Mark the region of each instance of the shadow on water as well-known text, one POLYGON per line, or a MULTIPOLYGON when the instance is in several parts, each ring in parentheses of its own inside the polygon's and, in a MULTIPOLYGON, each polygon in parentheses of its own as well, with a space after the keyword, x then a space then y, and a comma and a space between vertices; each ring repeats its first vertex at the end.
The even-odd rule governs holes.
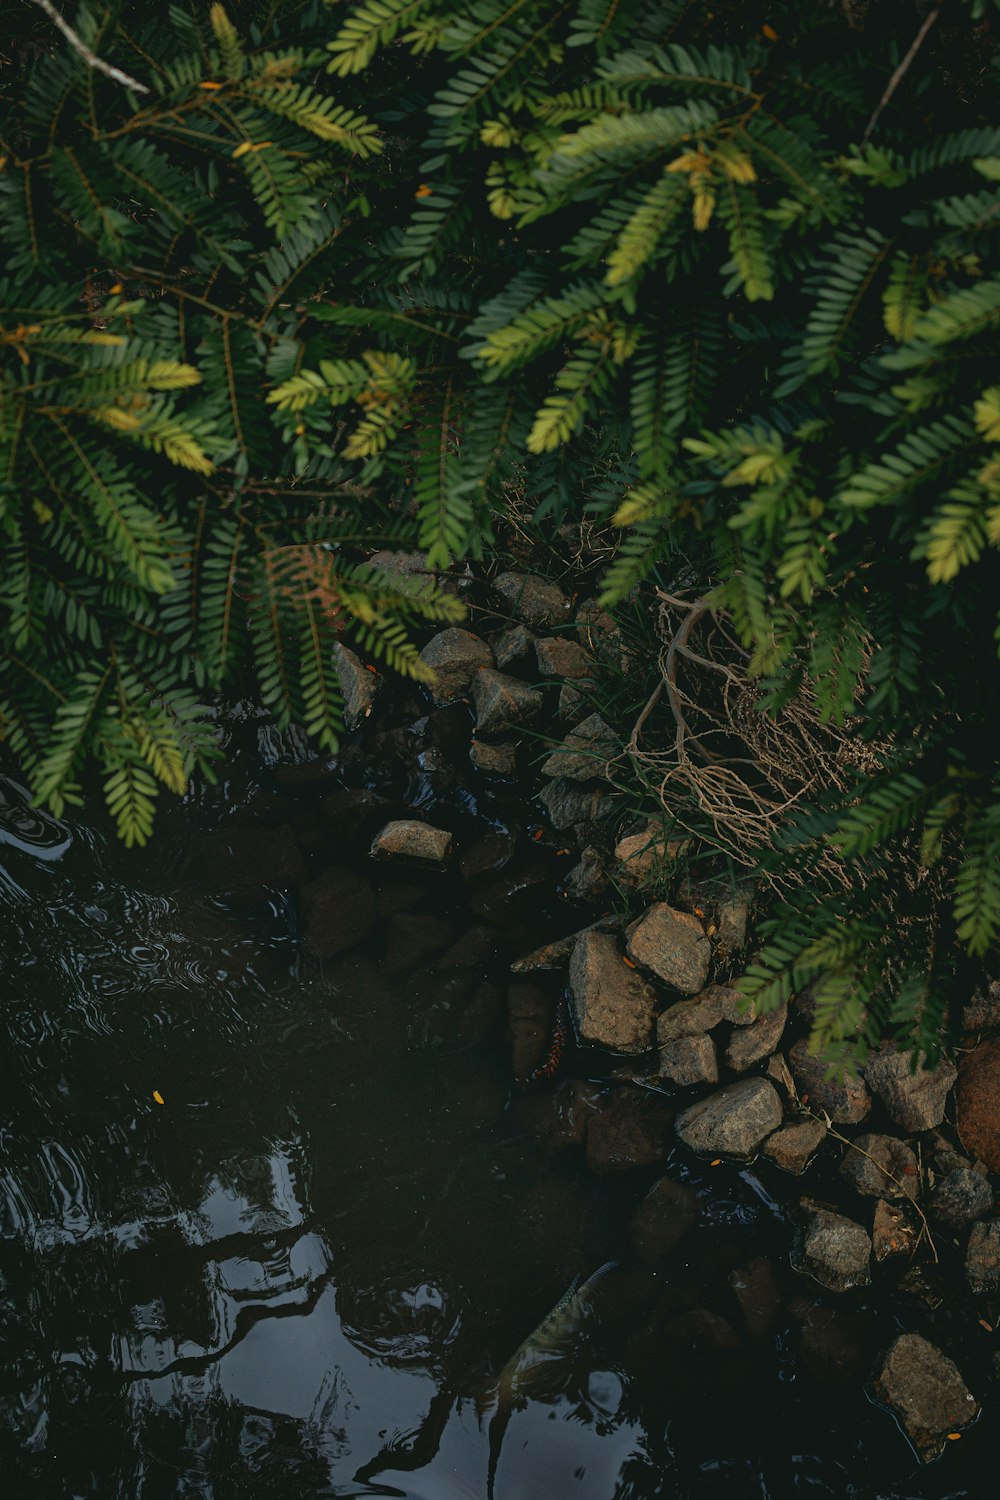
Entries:
MULTIPOLYGON (((437 919, 452 940, 489 919, 456 878, 371 869, 359 841, 347 862, 375 880, 380 920, 373 937, 327 961, 303 959, 294 900, 268 884, 224 894, 201 859, 202 837, 237 807, 295 826, 312 876, 327 860, 312 803, 293 793, 283 814, 254 747, 217 800, 203 793, 172 812, 154 849, 129 856, 84 818, 66 826, 31 808, 14 780, 3 778, 0 800, 3 1080, 0 1096, 0 1459, 5 1497, 397 1497, 401 1500, 482 1500, 493 1472, 496 1500, 712 1500, 713 1496, 978 1497, 973 1433, 967 1459, 921 1471, 896 1427, 863 1396, 869 1361, 896 1314, 857 1297, 832 1315, 827 1295, 788 1271, 784 1207, 752 1170, 711 1172, 676 1150, 665 1166, 699 1198, 699 1223, 668 1253, 645 1265, 631 1255, 627 1221, 658 1172, 595 1179, 578 1150, 553 1150, 512 1105, 502 1034, 503 979, 511 954, 552 933, 555 876, 495 923, 496 942, 458 974, 383 946, 396 911, 437 919), (551 1314, 568 1288, 612 1256, 615 1264, 559 1322, 551 1314)), ((466 835, 516 825, 510 810, 460 786, 435 809, 466 835)))

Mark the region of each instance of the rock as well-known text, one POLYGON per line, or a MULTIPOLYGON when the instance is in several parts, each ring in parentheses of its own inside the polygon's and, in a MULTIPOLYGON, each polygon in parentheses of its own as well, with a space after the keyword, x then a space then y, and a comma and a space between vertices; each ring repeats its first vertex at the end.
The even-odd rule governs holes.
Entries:
POLYGON ((711 987, 693 999, 676 1003, 660 1014, 657 1021, 657 1042, 660 1047, 664 1047, 675 1038, 706 1033, 720 1023, 723 1018, 721 1004, 711 987))
POLYGON ((392 805, 388 799, 369 789, 341 787, 324 798, 320 806, 321 817, 325 828, 337 839, 347 840, 367 835, 369 839, 378 827, 384 825, 392 805))
POLYGON ((332 867, 302 889, 302 900, 304 941, 307 951, 320 958, 329 958, 347 950, 365 939, 374 928, 376 919, 375 900, 370 882, 347 869, 332 867))
POLYGON ((326 792, 339 784, 339 772, 337 758, 328 756, 302 761, 291 761, 279 762, 270 768, 272 778, 276 787, 287 796, 326 792))
POLYGON ((500 939, 495 931, 486 926, 476 925, 466 929, 437 961, 435 966, 438 971, 450 971, 470 968, 475 969, 491 963, 497 958, 500 947, 500 939))
POLYGON ((726 1063, 733 1071, 742 1072, 775 1050, 780 1042, 787 1019, 787 1004, 783 1005, 745 1026, 734 1029, 726 1053, 726 1063))
POLYGON ((446 831, 415 820, 395 820, 386 824, 373 841, 370 852, 374 858, 406 858, 442 864, 450 853, 452 841, 451 834, 446 831))
POLYGON ((430 685, 431 696, 436 704, 444 704, 469 692, 474 674, 482 667, 491 668, 493 664, 493 654, 488 644, 473 633, 453 626, 438 633, 420 650, 420 659, 434 671, 435 679, 430 685))
POLYGON ((583 647, 591 653, 608 661, 620 671, 625 672, 629 664, 621 630, 611 615, 592 598, 582 603, 577 611, 576 618, 577 636, 583 647))
POLYGON ((658 1073, 665 1079, 683 1087, 717 1082, 719 1076, 715 1045, 708 1035, 680 1036, 668 1042, 659 1051, 658 1073))
POLYGON ((749 902, 745 898, 734 896, 719 903, 717 910, 717 931, 714 939, 717 949, 728 958, 736 957, 743 949, 746 943, 749 914, 749 902))
POLYGON ((227 827, 208 834, 202 842, 199 862, 200 872, 217 890, 244 891, 269 886, 285 889, 298 889, 308 878, 308 873, 292 831, 286 823, 275 827, 227 827))
MULTIPOLYGON (((663 1330, 663 1338, 671 1353, 671 1363, 679 1364, 678 1355, 695 1356, 700 1355, 709 1357, 715 1366, 718 1354, 740 1348, 740 1338, 730 1322, 719 1314, 705 1308, 695 1308, 681 1314, 670 1321, 663 1330)), ((718 1377, 717 1367, 712 1372, 718 1377)))
POLYGON ((528 626, 539 628, 551 627, 566 623, 570 615, 570 601, 557 585, 546 579, 531 575, 508 571, 499 575, 494 581, 494 589, 512 614, 528 626))
POLYGON ((581 646, 565 637, 544 637, 535 641, 535 651, 539 671, 542 676, 573 680, 589 676, 593 673, 594 663, 581 646))
POLYGON ((473 766, 483 774, 509 780, 515 779, 517 770, 516 755, 516 744, 509 742, 493 744, 473 739, 470 751, 470 759, 473 766))
MULTIPOLYGON (((557 709, 560 720, 570 726, 578 724, 592 711, 592 704, 589 696, 578 688, 568 683, 564 683, 560 690, 557 709)), ((580 684, 584 679, 575 679, 580 684)))
POLYGON ((393 577, 408 577, 421 574, 433 575, 433 570, 429 568, 427 554, 422 552, 408 552, 384 550, 374 553, 368 560, 368 566, 381 571, 393 577))
POLYGON ((522 982, 510 985, 507 992, 508 1040, 512 1069, 516 1078, 525 1078, 545 1060, 553 1021, 553 1001, 543 990, 529 983, 522 982))
POLYGON ((629 956, 638 964, 654 973, 665 983, 682 994, 693 995, 702 990, 708 977, 711 955, 711 946, 697 918, 688 913, 674 910, 665 902, 657 902, 627 928, 626 945, 629 956))
POLYGON ((979 1405, 968 1389, 957 1367, 951 1359, 918 1333, 902 1333, 891 1345, 871 1390, 875 1398, 891 1408, 921 1459, 928 1463, 943 1451, 950 1432, 967 1426, 979 1414, 979 1405))
POLYGON ((764 1141, 782 1123, 782 1107, 777 1092, 766 1079, 756 1078, 731 1084, 693 1105, 678 1116, 676 1123, 677 1133, 688 1148, 703 1155, 733 1157, 744 1161, 753 1157, 764 1141))
POLYGON ((974 1049, 961 1058, 957 1094, 957 1130, 965 1149, 980 1159, 993 1172, 1000 1172, 1000 1038, 980 1041, 974 1049))
POLYGON ((580 824, 594 824, 602 820, 612 800, 602 789, 583 790, 559 778, 550 782, 538 793, 538 800, 545 806, 550 822, 555 829, 562 831, 580 824))
POLYGON ((1000 1291, 1000 1219, 993 1219, 986 1223, 980 1222, 973 1224, 967 1248, 965 1266, 966 1280, 971 1291, 977 1295, 986 1292, 995 1293, 1000 1291))
POLYGON ((350 731, 355 730, 370 714, 382 680, 378 673, 364 665, 356 654, 340 642, 335 642, 333 649, 333 657, 343 692, 345 726, 350 731))
POLYGON ((505 669, 513 662, 526 655, 536 637, 524 625, 518 624, 492 637, 493 654, 498 668, 505 669))
POLYGON ((792 1256, 792 1268, 812 1276, 831 1291, 840 1292, 868 1284, 870 1280, 871 1241, 867 1231, 853 1220, 804 1202, 808 1218, 792 1256))
POLYGON ((667 873, 673 861, 679 858, 686 846, 686 842, 681 840, 666 841, 657 836, 657 828, 651 826, 642 832, 625 837, 617 843, 614 852, 620 880, 626 885, 639 889, 650 884, 667 873))
POLYGON ((696 1221, 698 1212, 696 1195, 690 1187, 664 1176, 657 1182, 642 1201, 633 1216, 631 1224, 631 1236, 637 1255, 647 1264, 667 1255, 696 1221))
POLYGON ((822 1054, 810 1054, 808 1041, 804 1038, 796 1042, 788 1052, 788 1062, 799 1093, 816 1110, 825 1111, 834 1123, 860 1123, 870 1111, 872 1102, 870 1093, 863 1079, 849 1075, 828 1080, 825 1076, 831 1061, 822 1054))
POLYGON ((987 1218, 993 1209, 994 1199, 993 1191, 987 1179, 970 1168, 958 1168, 949 1172, 936 1182, 930 1197, 930 1207, 933 1214, 943 1222, 957 1228, 963 1228, 976 1220, 987 1218))
POLYGON ((582 850, 579 862, 569 872, 565 878, 562 888, 565 895, 572 899, 592 903, 600 901, 606 893, 609 884, 603 852, 593 844, 582 850))
POLYGON ((755 1002, 748 1002, 739 990, 729 985, 711 985, 702 993, 715 995, 721 1007, 722 1018, 736 1026, 750 1026, 758 1019, 755 1002))
POLYGON ((385 929, 385 949, 382 965, 383 972, 390 975, 410 972, 418 967, 426 959, 442 951, 452 941, 453 929, 447 921, 431 916, 400 912, 390 918, 385 929))
POLYGON ((541 946, 511 964, 511 973, 519 974, 562 967, 567 964, 572 956, 578 938, 585 932, 596 931, 611 932, 617 930, 617 920, 613 917, 604 917, 587 927, 541 946))
POLYGON ((798 1104, 798 1094, 794 1080, 784 1057, 780 1054, 776 1054, 769 1059, 765 1071, 767 1076, 784 1094, 787 1102, 798 1104))
POLYGON ((772 1262, 765 1257, 756 1257, 745 1266, 735 1269, 730 1276, 730 1283, 740 1307, 748 1333, 755 1339, 765 1339, 771 1336, 780 1308, 780 1290, 777 1276, 772 1262))
POLYGON ((876 1260, 880 1262, 896 1254, 912 1254, 917 1242, 917 1231, 907 1214, 906 1208, 900 1203, 891 1204, 880 1198, 875 1204, 872 1234, 873 1247, 876 1260))
POLYGON ((768 1138, 763 1147, 763 1153, 781 1169, 795 1175, 801 1175, 812 1156, 826 1138, 827 1128, 821 1121, 804 1120, 784 1125, 768 1138))
POLYGON ((621 752, 621 744, 613 729, 597 714, 592 714, 566 736, 561 749, 553 751, 542 763, 542 775, 550 777, 563 776, 570 781, 590 781, 593 776, 604 776, 609 761, 621 752))
POLYGON ((848 1382, 856 1383, 863 1379, 871 1364, 871 1352, 876 1330, 871 1318, 860 1312, 814 1299, 796 1298, 788 1307, 792 1317, 799 1325, 801 1359, 806 1372, 814 1379, 825 1383, 848 1382))
POLYGON ((570 962, 569 976, 579 1033, 583 1040, 599 1044, 617 1052, 640 1053, 652 1046, 657 997, 651 985, 639 974, 625 964, 614 937, 606 933, 586 931, 577 939, 570 962))
POLYGON ((518 679, 488 668, 480 668, 472 683, 472 696, 475 707, 477 735, 492 735, 501 734, 534 718, 544 705, 541 692, 526 685, 518 679))
POLYGON ((557 1087, 522 1094, 514 1101, 514 1112, 519 1123, 539 1140, 552 1147, 565 1148, 583 1145, 589 1119, 600 1111, 600 1090, 580 1079, 571 1079, 557 1087))
POLYGON ((591 1170, 600 1175, 656 1165, 666 1159, 670 1149, 669 1126, 672 1112, 666 1102, 652 1095, 622 1088, 613 1098, 607 1109, 593 1116, 587 1123, 586 1142, 587 1163, 591 1170))
POLYGON ((983 989, 976 991, 971 1001, 962 1009, 962 1026, 964 1031, 991 1031, 1000 1029, 1000 980, 994 980, 983 989))
POLYGON ((912 1052, 896 1051, 890 1044, 870 1056, 864 1070, 866 1080, 871 1090, 879 1096, 894 1123, 904 1130, 919 1131, 931 1129, 943 1121, 946 1098, 957 1077, 957 1072, 951 1061, 943 1060, 932 1069, 925 1069, 920 1061, 916 1072, 911 1071, 912 1052))
POLYGON ((929 1309, 934 1310, 939 1307, 944 1299, 943 1279, 940 1265, 929 1266, 925 1265, 912 1265, 900 1278, 897 1284, 897 1290, 926 1305, 929 1309))
POLYGON ((485 835, 463 851, 458 862, 459 871, 465 880, 472 881, 485 875, 495 873, 503 869, 509 864, 514 852, 514 840, 508 833, 492 832, 485 835))
POLYGON ((897 1138, 878 1134, 863 1134, 855 1139, 852 1145, 846 1147, 840 1167, 840 1175, 854 1190, 865 1196, 877 1198, 896 1199, 904 1196, 914 1200, 919 1196, 920 1184, 916 1157, 908 1145, 897 1138))

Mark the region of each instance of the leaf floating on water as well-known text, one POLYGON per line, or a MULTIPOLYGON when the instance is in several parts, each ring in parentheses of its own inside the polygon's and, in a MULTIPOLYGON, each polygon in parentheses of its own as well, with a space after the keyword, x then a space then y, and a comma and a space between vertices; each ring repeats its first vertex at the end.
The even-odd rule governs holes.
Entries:
POLYGON ((978 1321, 981 1327, 985 1329, 987 1332, 992 1333, 994 1330, 993 1326, 986 1320, 981 1317, 978 1321))
POLYGON ((948 1441, 952 1441, 959 1440, 962 1434, 958 1432, 952 1432, 952 1433, 947 1434, 948 1441))
POLYGON ((721 1164, 722 1160, 721 1158, 716 1158, 710 1162, 710 1167, 715 1167, 721 1164))
POLYGON ((152 1092, 152 1096, 155 1102, 160 1105, 163 1105, 165 1101, 163 1097, 159 1091, 154 1089, 152 1092))

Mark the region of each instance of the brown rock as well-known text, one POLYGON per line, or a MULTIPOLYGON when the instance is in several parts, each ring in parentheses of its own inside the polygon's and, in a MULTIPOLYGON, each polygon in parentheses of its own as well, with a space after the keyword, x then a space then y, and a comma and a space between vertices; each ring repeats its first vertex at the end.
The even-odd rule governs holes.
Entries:
POLYGON ((995 980, 975 992, 971 1001, 963 1008, 962 1017, 963 1031, 994 1031, 1000 1028, 1000 980, 995 980))
POLYGON ((489 668, 480 668, 473 679, 472 695, 476 713, 477 734, 488 736, 501 734, 510 729, 528 722, 536 716, 543 706, 542 693, 515 678, 489 668))
POLYGON ((717 948, 729 958, 734 957, 741 952, 746 942, 749 917, 749 903, 747 899, 739 896, 735 896, 719 903, 717 910, 717 931, 714 938, 717 948))
POLYGON ((370 853, 374 858, 405 858, 440 864, 445 862, 450 852, 452 842, 450 833, 419 821, 406 819, 391 821, 378 833, 372 843, 370 853))
POLYGON ((488 644, 473 633, 456 627, 451 627, 438 633, 421 649, 420 658, 435 674, 430 690, 434 703, 443 704, 468 693, 475 673, 482 667, 493 667, 493 654, 488 644))
POLYGON ((683 841, 666 841, 656 836, 656 831, 651 828, 643 832, 625 837, 616 844, 614 853, 620 879, 629 886, 641 888, 667 872, 672 861, 677 859, 685 846, 683 841))
POLYGON ((546 579, 531 575, 508 571, 499 575, 494 581, 494 588, 512 614, 528 626, 542 628, 560 625, 568 621, 570 613, 570 602, 558 585, 546 579))
MULTIPOLYGON (((571 726, 580 723, 593 709, 587 694, 569 683, 564 683, 560 690, 558 702, 558 716, 564 723, 571 726)), ((585 679, 575 679, 577 683, 583 684, 585 679)))
POLYGON ((748 1332, 752 1338, 761 1339, 770 1337, 780 1309, 780 1288, 773 1264, 765 1257, 758 1257, 733 1271, 730 1277, 730 1282, 741 1309, 748 1332))
POLYGON ((897 1138, 879 1134, 863 1134, 845 1149, 840 1168, 840 1176, 860 1194, 876 1198, 895 1199, 904 1196, 913 1200, 919 1196, 920 1186, 916 1157, 908 1145, 897 1138))
POLYGON ((1000 1172, 1000 1039, 983 1040, 970 1052, 961 1057, 957 1095, 957 1129, 965 1149, 980 1159, 993 1172, 1000 1172))
POLYGON ((306 949, 317 957, 328 958, 345 951, 366 938, 375 926, 376 914, 374 895, 370 883, 350 870, 333 867, 302 889, 302 905, 304 921, 304 940, 306 949))
POLYGON ((586 677, 593 673, 594 663, 581 646, 565 637, 544 637, 534 642, 539 671, 542 676, 566 679, 576 679, 586 677))
POLYGON ((710 987, 691 1000, 677 1002, 661 1013, 657 1020, 657 1043, 663 1048, 675 1038, 703 1034, 713 1029, 723 1019, 722 1006, 710 987))
POLYGON ((789 1103, 798 1103, 798 1094, 794 1080, 783 1055, 776 1054, 769 1059, 765 1072, 767 1077, 780 1088, 789 1103))
POLYGON ((925 1462, 936 1458, 944 1449, 948 1434, 969 1424, 978 1415, 979 1407, 953 1361, 919 1334, 903 1333, 890 1347, 873 1387, 873 1395, 892 1409, 919 1455, 925 1462))
POLYGON ((666 1102, 652 1095, 622 1088, 612 1100, 608 1108, 590 1119, 587 1126, 586 1143, 588 1166, 599 1175, 656 1165, 666 1159, 672 1145, 669 1127, 672 1113, 666 1102))
POLYGON ((696 1221, 698 1211, 696 1194, 687 1186, 666 1177, 657 1182, 640 1204, 633 1217, 631 1227, 632 1238, 639 1258, 648 1263, 667 1254, 696 1221))
POLYGON ((690 1150, 706 1156, 727 1156, 742 1160, 751 1159, 766 1139, 782 1123, 782 1106, 776 1091, 766 1079, 754 1078, 733 1083, 701 1100, 677 1116, 676 1123, 677 1134, 690 1150))
POLYGON ((604 917, 586 928, 550 942, 511 963, 511 973, 520 974, 563 967, 569 962, 578 939, 584 932, 595 931, 611 932, 617 930, 617 921, 612 917, 604 917))
POLYGON ((590 845, 582 850, 579 862, 569 871, 564 880, 562 888, 564 894, 570 899, 593 903, 601 901, 607 891, 609 883, 603 851, 596 846, 590 845))
POLYGON ((880 1198, 875 1204, 872 1235, 873 1247, 876 1260, 880 1262, 896 1254, 910 1254, 915 1248, 917 1240, 917 1230, 902 1203, 891 1204, 880 1198))
POLYGON ((913 1071, 913 1052, 897 1051, 891 1044, 881 1048, 870 1057, 864 1069, 866 1081, 873 1092, 880 1097, 894 1123, 908 1131, 922 1131, 936 1127, 943 1120, 946 1099, 958 1074, 950 1060, 943 1059, 932 1069, 925 1068, 921 1059, 917 1059, 917 1069, 913 1071))
POLYGON ((621 672, 627 670, 629 662, 620 628, 608 611, 601 607, 595 599, 584 601, 579 607, 576 616, 577 637, 588 651, 602 659, 609 661, 621 672))
POLYGON ((691 914, 673 909, 664 901, 652 906, 627 929, 626 945, 629 956, 638 964, 654 973, 666 984, 683 994, 694 995, 703 989, 707 980, 711 958, 711 946, 698 919, 691 914))
POLYGON ((827 1128, 821 1121, 806 1120, 787 1123, 768 1138, 763 1147, 764 1154, 783 1170, 796 1175, 802 1175, 812 1156, 826 1138, 827 1128))
POLYGON ((624 961, 613 935, 588 930, 579 936, 570 963, 570 983, 580 1036, 584 1039, 623 1053, 639 1053, 651 1047, 657 998, 650 984, 624 961))
POLYGON ((866 1117, 871 1108, 871 1096, 863 1079, 849 1075, 825 1079, 831 1062, 826 1056, 810 1054, 807 1040, 803 1038, 796 1042, 788 1052, 788 1062, 799 1093, 808 1100, 813 1109, 826 1112, 834 1123, 858 1123, 866 1117))
POLYGON ((809 1217, 791 1258, 794 1269, 812 1276, 831 1291, 840 1293, 870 1282, 871 1241, 867 1231, 853 1220, 813 1205, 803 1203, 809 1217))
POLYGON ((787 1005, 783 1005, 745 1026, 734 1029, 726 1053, 726 1061, 729 1067, 737 1072, 745 1071, 756 1062, 773 1052, 780 1042, 787 1019, 787 1005))
POLYGON ((965 1267, 966 1277, 970 1290, 975 1294, 1000 1292, 1000 1219, 994 1219, 986 1223, 978 1222, 973 1225, 967 1248, 965 1267))
POLYGON ((663 1078, 679 1086, 688 1087, 700 1084, 717 1082, 719 1077, 715 1044, 708 1035, 679 1036, 660 1048, 658 1070, 663 1078))

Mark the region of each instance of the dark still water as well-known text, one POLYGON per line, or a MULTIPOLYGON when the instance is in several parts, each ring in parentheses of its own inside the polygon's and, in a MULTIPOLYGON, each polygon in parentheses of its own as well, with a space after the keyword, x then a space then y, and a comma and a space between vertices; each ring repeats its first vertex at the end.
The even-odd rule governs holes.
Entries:
MULTIPOLYGON (((975 1497, 992 1493, 988 1412, 935 1466, 921 1468, 892 1419, 863 1394, 874 1356, 899 1327, 922 1328, 922 1309, 883 1290, 837 1299, 790 1271, 784 1205, 801 1187, 754 1169, 708 1168, 675 1147, 655 1170, 595 1176, 570 1138, 587 1090, 567 1085, 525 1102, 513 1091, 503 1016, 510 959, 589 918, 557 897, 563 855, 517 791, 492 795, 427 741, 428 727, 310 780, 270 765, 287 751, 251 715, 234 730, 232 779, 169 813, 151 849, 130 855, 86 815, 59 824, 26 808, 14 778, 0 781, 0 910, 2 917, 0 1144, 0 1492, 5 1497, 398 1497, 413 1500, 652 1500, 656 1497, 975 1497), (263 830, 265 851, 292 834, 309 880, 335 861, 375 890, 376 930, 351 949, 323 962, 302 953, 299 902, 250 857, 263 830), (344 831, 342 786, 369 786, 398 804, 423 807, 475 857, 446 874, 369 861, 364 818, 344 831), (695 1220, 671 1250, 643 1262, 628 1228, 638 1203, 665 1171, 688 1190, 695 1220), (220 868, 218 828, 250 830, 237 852, 247 870, 220 868), (611 1262, 552 1317, 565 1292, 611 1262)), ((972 1335, 970 1382, 982 1396, 990 1354, 972 1335)), ((555 1000, 562 977, 542 976, 555 1000)))

